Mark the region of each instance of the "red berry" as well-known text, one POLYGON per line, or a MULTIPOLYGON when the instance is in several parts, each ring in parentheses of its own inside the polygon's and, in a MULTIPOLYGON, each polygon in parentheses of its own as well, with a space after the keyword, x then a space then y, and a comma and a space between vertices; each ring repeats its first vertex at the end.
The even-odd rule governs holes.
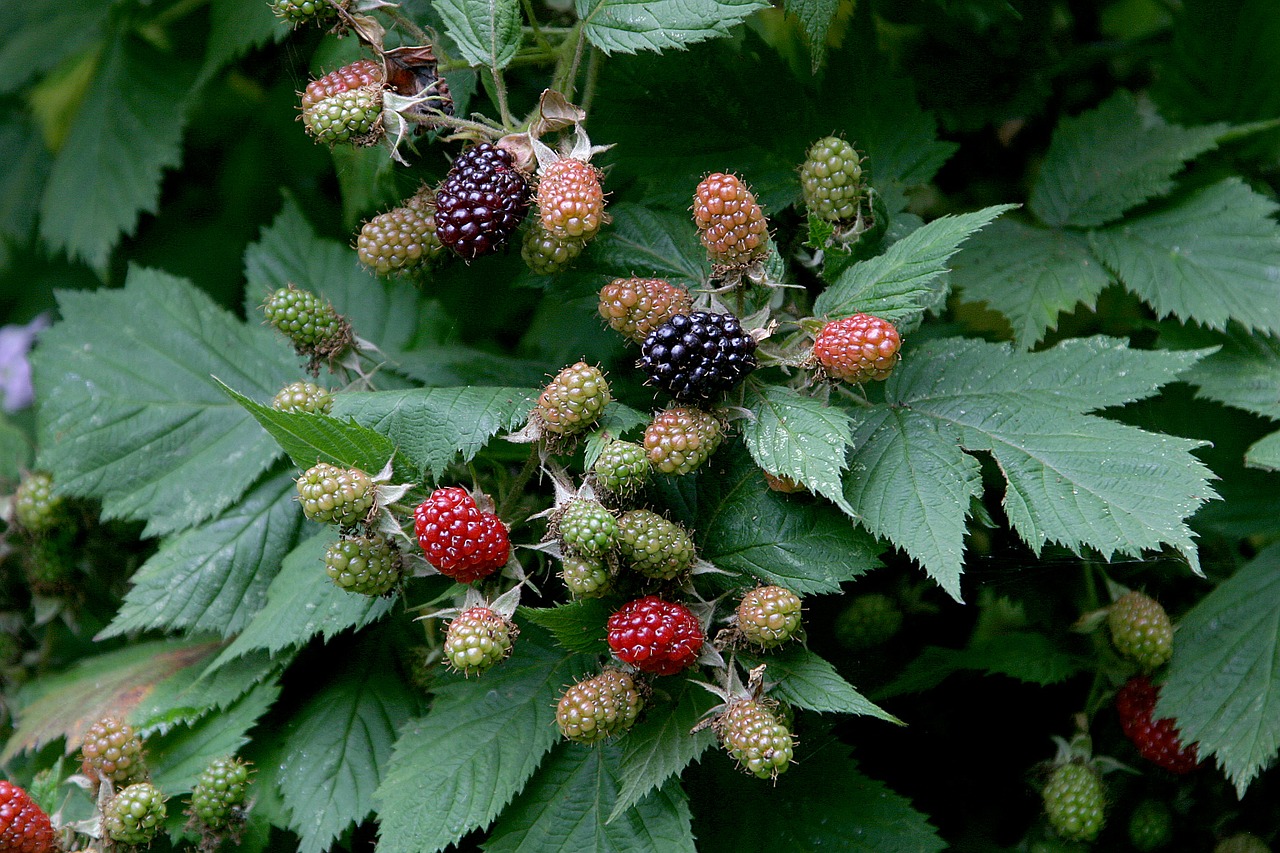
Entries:
POLYGON ((850 317, 830 322, 820 332, 814 344, 814 358, 830 377, 854 383, 886 379, 897 363, 901 340, 895 326, 881 319, 867 314, 856 314, 850 317))
POLYGON ((1186 774, 1199 765, 1197 744, 1184 746, 1173 718, 1152 719, 1160 691, 1145 675, 1131 678, 1118 692, 1116 698, 1116 707, 1124 733, 1136 746, 1143 757, 1176 774, 1186 774))
POLYGON ((546 167, 540 174, 536 198, 542 226, 548 234, 556 238, 589 240, 597 233, 605 220, 603 194, 600 182, 600 173, 594 166, 575 158, 563 158, 546 167))
POLYGON ((25 790, 7 781, 0 780, 0 851, 16 853, 52 853, 55 849, 55 834, 48 816, 31 798, 25 790))
POLYGON ((507 564, 510 553, 510 545, 507 528, 495 514, 479 511, 475 501, 465 489, 458 487, 439 488, 414 510, 415 532, 428 562, 443 574, 461 583, 470 583, 488 576, 507 564))
POLYGON ((744 183, 733 174, 713 173, 700 183, 695 191, 693 214, 703 244, 714 263, 726 267, 742 268, 764 258, 768 251, 768 231, 765 217, 754 196, 744 183))
POLYGON ((671 675, 694 665, 704 640, 704 633, 698 620, 686 606, 651 595, 628 603, 609 617, 607 642, 619 659, 644 671, 661 675, 671 675))
POLYGON ((374 60, 360 59, 309 83, 302 96, 302 115, 306 129, 319 141, 331 144, 338 142, 350 142, 357 145, 375 144, 383 132, 380 122, 384 84, 384 73, 380 64, 374 60))

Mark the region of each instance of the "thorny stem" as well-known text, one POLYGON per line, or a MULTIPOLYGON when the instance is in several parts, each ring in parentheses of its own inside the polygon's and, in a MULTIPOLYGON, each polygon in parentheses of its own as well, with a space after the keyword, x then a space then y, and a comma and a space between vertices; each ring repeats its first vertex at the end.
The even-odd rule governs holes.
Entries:
POLYGON ((602 52, 592 45, 587 69, 582 100, 580 105, 584 111, 589 113, 591 104, 594 98, 597 86, 599 74, 602 62, 602 52))
POLYGON ((580 21, 568 35, 561 49, 556 72, 553 78, 552 88, 572 100, 578 68, 585 39, 580 21))
POLYGON ((489 123, 479 122, 441 114, 433 114, 431 120, 432 126, 448 127, 460 130, 468 130, 489 138, 496 138, 504 133, 506 129, 489 123))
POLYGON ((515 126, 514 120, 509 108, 505 83, 500 71, 495 67, 489 66, 493 83, 493 92, 497 103, 504 128, 508 130, 513 130, 515 126))

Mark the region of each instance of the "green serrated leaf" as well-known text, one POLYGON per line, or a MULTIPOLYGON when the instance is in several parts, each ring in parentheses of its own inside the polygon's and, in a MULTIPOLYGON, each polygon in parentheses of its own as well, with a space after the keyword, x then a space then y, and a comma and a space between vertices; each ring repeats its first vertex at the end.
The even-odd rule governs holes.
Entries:
POLYGON ((769 687, 769 695, 784 702, 813 711, 872 716, 901 726, 902 722, 863 696, 836 671, 833 665, 814 653, 799 646, 791 646, 766 655, 747 652, 740 655, 750 667, 766 664, 765 681, 769 687))
POLYGON ((210 13, 209 36, 201 76, 206 77, 242 55, 271 41, 282 39, 290 33, 290 27, 272 13, 269 4, 260 0, 211 0, 210 13))
POLYGON ((456 43, 462 55, 470 65, 502 69, 515 57, 521 41, 521 16, 518 0, 435 0, 433 7, 444 21, 448 33, 456 43))
POLYGON ((36 222, 36 210, 30 201, 41 194, 53 160, 35 127, 29 122, 15 117, 0 125, 0 149, 6 152, 6 168, 0 176, 0 234, 19 243, 28 239, 36 222))
POLYGON ((1096 109, 1060 122, 1030 195, 1030 208, 1046 225, 1084 227, 1101 225, 1120 217, 1128 209, 1150 199, 1167 194, 1173 187, 1173 177, 1186 162, 1215 147, 1226 126, 1219 124, 1188 128, 1170 125, 1126 91, 1120 90, 1096 109))
POLYGON ((111 30, 101 62, 52 169, 41 204, 41 235, 50 245, 103 270, 120 235, 133 232, 141 212, 154 212, 158 203, 162 173, 181 160, 181 141, 190 89, 194 79, 194 67, 156 49, 120 26, 111 30))
POLYGON ((226 638, 242 630, 266 602, 266 594, 283 558, 297 537, 302 522, 292 478, 285 474, 266 479, 225 515, 169 539, 131 578, 132 586, 116 616, 100 637, 118 636, 137 630, 159 629, 215 632, 226 638))
POLYGON ((177 724, 191 724, 209 712, 225 708, 259 684, 271 679, 282 665, 264 653, 259 652, 244 656, 232 664, 213 672, 216 665, 203 660, 178 672, 158 684, 131 713, 128 720, 139 732, 163 731, 177 724))
POLYGON ((293 360, 285 347, 260 328, 245 326, 184 280, 153 271, 133 269, 122 290, 60 293, 61 321, 42 334, 40 346, 32 357, 39 408, 40 467, 50 471, 65 492, 102 499, 104 516, 149 520, 144 535, 154 536, 188 528, 220 513, 243 495, 280 454, 273 440, 238 406, 228 399, 211 377, 214 373, 243 390, 268 398, 295 376, 287 365, 293 360), (200 484, 200 500, 191 499, 193 484, 200 484))
POLYGON ((1005 633, 964 649, 952 649, 933 646, 927 647, 891 682, 875 692, 877 699, 931 690, 955 672, 976 671, 992 675, 1004 675, 1024 682, 1045 686, 1063 681, 1086 668, 1087 664, 1069 653, 1060 644, 1037 632, 1023 631, 1005 633))
POLYGON ((321 853, 349 826, 364 819, 373 810, 373 795, 384 774, 399 727, 412 715, 418 701, 390 667, 369 666, 370 660, 387 660, 393 651, 376 640, 365 642, 335 665, 321 688, 294 715, 284 735, 280 790, 291 817, 289 826, 299 834, 301 853, 321 853))
POLYGON ((153 783, 168 795, 190 792, 199 775, 212 760, 236 754, 249 740, 247 733, 270 708, 279 696, 280 687, 273 679, 257 685, 239 700, 221 712, 205 716, 193 726, 179 726, 165 733, 146 738, 147 760, 153 783))
POLYGON ((618 746, 587 747, 566 743, 557 748, 524 791, 501 816, 483 849, 488 853, 508 853, 559 850, 585 850, 624 853, 635 851, 685 851, 692 853, 696 850, 690 826, 690 813, 682 791, 674 780, 618 815, 618 820, 605 819, 626 777, 618 746))
POLYGON ((1241 797, 1259 772, 1273 761, 1280 746, 1280 612, 1274 604, 1280 597, 1280 545, 1270 546, 1205 597, 1181 619, 1174 640, 1174 652, 1156 710, 1157 718, 1172 716, 1176 721, 1184 742, 1199 742, 1202 759, 1213 755, 1241 797))
POLYGON ((719 701, 712 693, 684 679, 679 685, 673 698, 662 697, 663 706, 659 712, 648 714, 625 735, 620 763, 621 783, 613 809, 608 818, 610 823, 696 760, 717 741, 710 727, 693 734, 692 729, 719 701))
POLYGON ((7 9, 6 36, 0 44, 0 93, 15 92, 44 71, 51 69, 67 58, 89 47, 102 38, 113 4, 108 2, 67 4, 58 0, 30 0, 7 9))
POLYGON ((811 70, 816 74, 822 65, 826 55, 826 37, 831 24, 840 6, 839 0, 786 0, 784 6, 787 12, 794 15, 800 20, 808 43, 811 60, 811 70))
POLYGON ((1280 420, 1280 396, 1275 392, 1280 385, 1280 338, 1258 333, 1250 334, 1234 324, 1226 328, 1225 339, 1205 337, 1210 340, 1222 340, 1221 349, 1190 368, 1181 378, 1198 388, 1198 396, 1213 400, 1275 420, 1280 420))
POLYGON ((1169 207, 1091 234, 1093 249, 1129 290, 1137 294, 1161 316, 1173 315, 1222 330, 1231 319, 1248 328, 1280 333, 1280 306, 1276 283, 1280 275, 1280 227, 1272 217, 1280 205, 1247 187, 1239 178, 1230 178, 1195 192, 1169 207))
POLYGON ((498 431, 513 429, 524 422, 537 399, 541 389, 491 387, 467 387, 405 390, 370 393, 346 393, 336 396, 332 414, 334 418, 351 419, 390 438, 402 456, 420 471, 437 478, 460 454, 463 462, 470 461, 498 431))
POLYGON ((710 264, 686 213, 651 210, 636 204, 620 203, 609 208, 614 222, 593 248, 592 259, 602 272, 611 273, 617 277, 629 277, 633 275, 660 277, 689 289, 700 286, 710 278, 710 264))
POLYGON ((838 591, 840 583, 854 578, 879 565, 876 545, 835 508, 762 488, 762 473, 740 445, 722 448, 697 476, 697 508, 693 527, 701 556, 721 569, 742 574, 785 587, 801 595, 838 591))
POLYGON ((605 638, 605 625, 613 610, 598 599, 585 599, 549 608, 537 608, 521 607, 518 611, 522 617, 550 631, 560 645, 568 651, 601 655, 608 655, 610 650, 605 638))
POLYGON ((948 287, 946 264, 968 237, 1014 206, 1000 205, 956 216, 944 216, 914 231, 891 246, 886 253, 850 267, 814 301, 814 315, 834 319, 862 313, 872 314, 893 323, 905 332, 918 325, 927 306, 948 287))
POLYGON ((1245 464, 1250 467, 1271 471, 1280 471, 1280 432, 1275 432, 1259 440, 1248 448, 1245 458, 1245 464))
POLYGON ((22 429, 9 421, 4 415, 0 414, 0 482, 16 486, 20 478, 23 470, 29 468, 34 451, 30 440, 22 429))
POLYGON ((752 384, 748 390, 746 405, 754 415, 742 429, 743 441, 755 462, 771 474, 787 477, 828 498, 846 513, 856 519, 859 515, 843 494, 840 477, 847 464, 846 451, 852 440, 851 420, 843 410, 825 405, 819 401, 784 386, 752 384))
POLYGON ((272 657, 284 649, 302 645, 321 634, 326 642, 348 628, 360 629, 378 620, 393 608, 395 597, 372 597, 346 592, 335 585, 324 571, 323 556, 329 544, 336 540, 335 531, 327 530, 305 540, 285 556, 279 571, 266 592, 266 603, 211 667, 217 669, 257 650, 266 650, 272 657))
POLYGON ((644 50, 661 51, 671 49, 685 50, 690 44, 728 35, 730 30, 753 12, 769 5, 761 0, 655 0, 648 2, 633 0, 575 0, 575 10, 584 27, 584 33, 590 42, 605 53, 633 53, 644 50))
POLYGON ((442 850, 471 830, 488 824, 520 790, 559 736, 554 721, 556 703, 564 685, 580 679, 595 660, 585 655, 565 658, 546 635, 534 626, 526 626, 510 659, 471 683, 458 678, 440 685, 432 712, 405 725, 375 798, 380 820, 380 850, 384 853, 421 853, 442 850))
POLYGON ((622 438, 628 433, 647 425, 650 421, 650 416, 616 401, 611 401, 589 435, 584 450, 584 469, 590 469, 595 463, 604 447, 611 441, 622 438))
POLYGON ((1010 220, 1000 220, 972 237, 954 261, 951 280, 965 302, 983 302, 1006 317, 1012 327, 1014 340, 1019 347, 1029 349, 1042 340, 1046 332, 1056 328, 1058 315, 1071 310, 1079 303, 1093 310, 1098 295, 1111 279, 1105 268, 1091 253, 1086 240, 1074 232, 1041 228, 1010 220))

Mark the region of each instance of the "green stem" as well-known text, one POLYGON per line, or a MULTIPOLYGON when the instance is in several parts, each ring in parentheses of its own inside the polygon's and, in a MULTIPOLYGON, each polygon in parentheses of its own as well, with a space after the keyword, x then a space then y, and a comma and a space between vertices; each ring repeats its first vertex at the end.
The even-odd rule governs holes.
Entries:
POLYGON ((514 120, 510 112, 504 80, 499 70, 491 66, 490 70, 492 78, 494 95, 497 102, 502 123, 505 129, 512 130, 515 126, 514 120))
POLYGON ((551 46, 544 35, 541 27, 538 22, 532 5, 531 0, 521 0, 521 4, 523 8, 525 16, 528 21, 535 40, 541 46, 549 50, 551 46))
POLYGON ((401 27, 411 35, 417 42, 427 43, 431 41, 429 34, 414 21, 402 12, 398 6, 390 5, 381 8, 380 11, 385 14, 397 25, 401 27))
POLYGON ((586 75, 586 81, 584 85, 584 93, 581 105, 584 111, 588 113, 596 92, 602 59, 602 52, 593 45, 591 49, 586 75))
POLYGON ((520 472, 516 476, 506 487, 504 496, 497 513, 501 517, 511 510, 521 495, 532 476, 538 468, 540 458, 537 445, 534 445, 520 472))
POLYGON ((567 36, 561 47, 557 61, 557 67, 553 77, 551 88, 563 94, 567 99, 572 100, 574 81, 576 77, 584 39, 580 21, 567 36))

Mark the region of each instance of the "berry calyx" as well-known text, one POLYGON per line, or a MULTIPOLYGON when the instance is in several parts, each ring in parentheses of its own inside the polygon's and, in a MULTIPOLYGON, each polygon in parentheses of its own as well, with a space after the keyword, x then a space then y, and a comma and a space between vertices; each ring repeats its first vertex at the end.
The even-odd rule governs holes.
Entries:
POLYGON ((427 561, 444 575, 462 583, 471 583, 486 577, 505 566, 510 556, 510 544, 507 528, 495 514, 479 510, 474 499, 465 489, 458 487, 444 487, 436 490, 416 508, 414 513, 415 533, 427 561))
POLYGON ((423 266, 442 255, 445 250, 437 235, 435 210, 428 201, 415 195, 403 206, 397 207, 369 219, 362 227, 356 243, 357 256, 363 265, 380 275, 408 272, 423 266))
POLYGON ((630 602, 611 615, 607 623, 607 641, 615 656, 645 672, 661 675, 675 674, 695 664, 704 641, 704 632, 698 620, 686 606, 651 595, 630 602))
POLYGON ((692 298, 687 291, 661 279, 628 278, 615 280, 601 289, 598 309, 600 314, 612 328, 636 343, 643 343, 650 333, 679 314, 689 314, 692 310, 692 298))
POLYGON ((291 284, 272 293, 263 304, 263 310, 269 323, 290 340, 299 354, 327 358, 336 358, 352 346, 354 339, 350 325, 328 302, 308 291, 302 290, 291 284))
POLYGON ((618 533, 618 523, 613 513, 597 501, 582 499, 572 499, 563 509, 556 520, 556 527, 564 547, 570 553, 593 558, 600 558, 614 547, 618 533))
POLYGON ((198 777, 192 791, 188 813, 207 829, 222 830, 243 820, 242 808, 246 800, 250 773, 248 764, 232 756, 213 760, 198 777))
POLYGON ((561 576, 569 592, 577 598, 597 597, 606 593, 610 590, 610 575, 606 563, 601 559, 570 554, 566 554, 562 561, 561 576))
POLYGON ((1101 778, 1096 771, 1084 763, 1073 762, 1060 765, 1053 770, 1042 792, 1045 813, 1050 824, 1058 835, 1070 841, 1093 841, 1103 828, 1105 795, 1101 778))
POLYGON ((514 639, 518 633, 516 626, 503 616, 487 607, 474 607, 465 610, 451 621, 447 629, 444 645, 444 656, 453 668, 467 675, 483 673, 505 659, 511 652, 514 639))
POLYGON ((856 219, 865 188, 861 166, 861 159, 852 145, 842 138, 832 136, 818 140, 809 149, 800 170, 801 184, 805 205, 810 215, 829 222, 849 222, 856 219))
POLYGON ((62 514, 63 498, 53 496, 53 482, 50 474, 43 472, 34 472, 24 475, 13 497, 14 517, 19 527, 31 534, 41 534, 51 531, 59 524, 62 514))
POLYGON ((150 783, 143 782, 131 785, 118 792, 106 805, 103 815, 103 826, 109 838, 119 844, 138 845, 148 844, 154 839, 165 817, 165 799, 161 792, 150 783))
POLYGON ((354 527, 366 519, 375 502, 375 486, 367 474, 359 469, 348 469, 321 462, 307 470, 297 481, 297 490, 304 514, 307 518, 317 522, 335 524, 341 527, 354 527))
POLYGON ((894 598, 878 593, 867 593, 854 598, 836 619, 835 634, 840 643, 851 650, 860 651, 876 647, 892 639, 902 627, 904 616, 894 598))
POLYGON ((91 725, 85 735, 81 747, 82 756, 87 764, 86 775, 96 778, 95 774, 118 784, 127 784, 145 779, 147 775, 143 754, 142 742, 130 725, 113 717, 106 717, 91 725))
POLYGON ((560 239, 578 239, 587 241, 594 237, 605 221, 603 192, 601 187, 599 171, 587 162, 573 158, 561 158, 544 168, 539 177, 536 199, 542 227, 551 236, 560 239))
POLYGON ((522 241, 521 256, 531 272, 540 275, 553 275, 566 269, 586 249, 586 241, 581 238, 564 238, 555 236, 547 232, 538 221, 534 221, 527 227, 522 241))
POLYGON ((773 648, 781 645, 791 638, 801 624, 802 600, 791 591, 775 585, 757 587, 745 593, 736 611, 738 629, 747 640, 764 648, 773 648))
POLYGON ((599 674, 580 681, 566 689, 557 705, 556 720, 562 734, 566 739, 585 744, 593 744, 628 730, 638 718, 643 707, 642 697, 631 675, 611 667, 599 674))
POLYGON ((661 580, 670 580, 680 575, 692 565, 695 555, 694 544, 687 531, 681 526, 649 510, 638 509, 622 514, 617 523, 617 548, 624 561, 642 575, 661 580))
POLYGON ((302 118, 307 131, 319 142, 328 144, 349 143, 359 146, 374 145, 381 137, 383 131, 381 121, 382 97, 385 86, 383 68, 375 60, 361 59, 327 74, 309 83, 302 95, 302 118))
POLYGON ((633 442, 614 440, 603 448, 593 467, 596 482, 606 491, 616 495, 626 496, 632 494, 646 482, 652 471, 653 467, 643 446, 633 442))
POLYGON ((49 816, 34 801, 24 789, 6 780, 0 780, 0 851, 11 851, 15 853, 53 853, 57 848, 54 831, 49 816))
POLYGON ((326 551, 324 557, 326 572, 336 585, 347 591, 372 596, 381 596, 391 591, 403 576, 401 558, 391 541, 381 534, 374 534, 370 536, 343 538, 331 544, 326 551))
POLYGON ((699 468, 718 448, 725 434, 718 418, 700 408, 676 407, 659 413, 645 430, 643 442, 648 460, 658 471, 668 474, 685 475, 699 468))
POLYGON ((611 398, 608 382, 599 368, 580 361, 561 370, 545 388, 537 401, 535 412, 544 430, 560 435, 573 435, 584 431, 597 421, 611 398))
POLYGON ((497 249, 515 232, 528 211, 529 189, 526 179, 515 167, 512 154, 486 142, 472 146, 460 154, 435 196, 437 236, 442 244, 461 257, 470 260, 497 249))
POLYGON ((642 346, 642 356, 637 365, 648 375, 650 383, 667 391, 679 401, 692 403, 708 401, 735 386, 758 366, 755 354, 757 343, 754 337, 745 331, 736 317, 730 314, 696 312, 687 315, 679 313, 649 334, 642 346))
POLYGON ((281 389, 273 399, 272 408, 280 412, 292 413, 328 414, 332 407, 333 397, 330 391, 314 383, 302 381, 289 384, 281 389))
POLYGON ((768 252, 768 230, 765 217, 753 194, 739 178, 731 174, 713 173, 701 182, 694 191, 693 216, 699 231, 700 239, 713 263, 720 267, 742 269, 765 257, 768 252))
POLYGON ((1183 745, 1174 720, 1170 718, 1152 719, 1160 691, 1146 676, 1138 676, 1129 680, 1117 693, 1115 703, 1123 731, 1144 758, 1176 774, 1185 774, 1195 769, 1199 764, 1197 744, 1183 745))
POLYGON ((793 757, 794 742, 789 730, 764 702, 750 699, 738 699, 730 703, 714 724, 721 743, 730 756, 746 771, 762 779, 775 778, 786 771, 793 757))
POLYGON ((898 361, 901 340, 896 328, 885 320, 866 314, 855 315, 827 323, 816 338, 813 350, 815 360, 829 378, 855 383, 887 379, 898 361))
POLYGON ((1150 671, 1160 667, 1172 657, 1173 627, 1165 609, 1154 599, 1138 591, 1131 591, 1118 599, 1110 606, 1107 621, 1114 647, 1125 657, 1135 662, 1145 670, 1150 671))

